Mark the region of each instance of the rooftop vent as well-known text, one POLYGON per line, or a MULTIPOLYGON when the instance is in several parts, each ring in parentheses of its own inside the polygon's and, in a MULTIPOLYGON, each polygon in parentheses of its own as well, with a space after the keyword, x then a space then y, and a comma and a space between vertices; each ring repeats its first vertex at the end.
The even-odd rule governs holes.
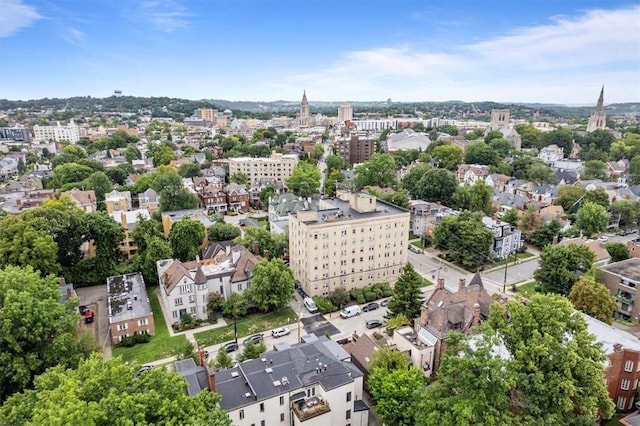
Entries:
POLYGON ((273 381, 273 385, 276 387, 282 386, 281 385, 281 381, 275 380, 277 381, 273 381))
POLYGON ((268 375, 269 374, 273 372, 273 369, 271 368, 266 368, 265 371, 268 375))
POLYGON ((231 372, 231 377, 234 378, 238 377, 239 375, 239 373, 235 371, 231 372))
POLYGON ((244 394, 244 397, 249 398, 251 397, 251 393, 248 392, 244 394))
POLYGON ((442 307, 443 303, 443 301, 440 301, 437 306, 440 307, 442 307))
POLYGON ((261 357, 261 361, 264 363, 268 362, 267 361, 267 359, 263 357, 262 359, 261 357))
POLYGON ((284 385, 290 384, 289 383, 287 376, 283 376, 281 379, 281 383, 284 385))

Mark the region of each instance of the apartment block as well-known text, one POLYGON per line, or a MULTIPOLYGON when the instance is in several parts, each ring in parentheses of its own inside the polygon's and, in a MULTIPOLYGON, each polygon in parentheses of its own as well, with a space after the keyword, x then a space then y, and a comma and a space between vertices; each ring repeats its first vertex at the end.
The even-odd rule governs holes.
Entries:
POLYGON ((126 337, 139 333, 155 335, 153 315, 149 301, 144 281, 141 273, 135 273, 126 275, 114 276, 107 278, 107 288, 109 324, 112 342, 116 344, 126 337))
POLYGON ((349 104, 343 104, 338 107, 338 121, 341 122, 352 121, 353 119, 353 106, 349 104))
POLYGON ((0 141, 31 142, 31 136, 28 128, 24 127, 0 127, 0 141))
POLYGON ((71 121, 69 125, 64 126, 59 122, 54 126, 46 126, 34 125, 33 129, 35 142, 46 142, 53 141, 57 142, 68 141, 74 144, 79 142, 80 138, 79 127, 71 121))
POLYGON ((121 191, 113 190, 105 195, 105 202, 106 208, 108 213, 112 213, 116 211, 130 211, 132 208, 132 199, 130 191, 121 191))
POLYGON ((266 178, 272 178, 277 181, 282 182, 291 175, 294 168, 297 164, 300 158, 295 154, 282 154, 273 152, 270 158, 259 158, 245 157, 231 158, 228 160, 229 170, 229 174, 240 173, 247 175, 248 179, 248 183, 250 187, 259 185, 261 179, 266 178))
POLYGON ((368 161, 375 152, 376 146, 376 137, 353 135, 354 134, 336 138, 337 154, 340 156, 351 165, 361 163, 368 161))
POLYGON ((301 210, 290 214, 289 223, 289 233, 291 269, 296 279, 308 295, 326 295, 338 287, 349 289, 381 282, 395 283, 407 261, 407 245, 410 215, 409 211, 378 200, 369 194, 338 191, 337 197, 321 199, 317 210, 301 210))
POLYGON ((233 424, 239 426, 248 426, 252 425, 271 426, 289 425, 293 426, 368 425, 370 407, 363 401, 363 374, 350 362, 350 355, 335 342, 323 336, 308 335, 303 337, 303 342, 265 353, 258 359, 249 360, 238 364, 232 368, 215 373, 213 384, 217 393, 221 396, 220 406, 229 416, 233 424))
POLYGON ((632 321, 636 324, 640 319, 640 302, 636 303, 640 281, 640 258, 634 257, 629 259, 609 264, 602 267, 600 276, 603 283, 609 290, 610 294, 616 298, 617 304, 617 308, 614 314, 614 318, 632 321))
POLYGON ((131 260, 137 251, 138 247, 134 239, 132 238, 131 233, 136 226, 139 220, 144 219, 150 219, 151 215, 149 211, 145 209, 139 209, 131 211, 114 211, 109 214, 112 219, 121 225, 124 230, 124 237, 120 244, 120 250, 125 257, 129 260, 131 260))

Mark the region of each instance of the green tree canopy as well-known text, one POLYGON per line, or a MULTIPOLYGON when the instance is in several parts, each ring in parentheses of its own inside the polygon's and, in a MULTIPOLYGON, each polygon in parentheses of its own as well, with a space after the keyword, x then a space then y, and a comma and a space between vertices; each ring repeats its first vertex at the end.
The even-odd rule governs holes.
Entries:
POLYGON ((390 187, 396 183, 395 173, 396 167, 396 163, 394 157, 389 154, 376 153, 366 162, 355 168, 355 184, 360 188, 368 186, 390 187))
POLYGON ((236 243, 241 245, 253 252, 255 243, 257 243, 261 254, 264 255, 267 250, 271 257, 281 257, 288 249, 288 234, 273 234, 265 229, 263 228, 249 227, 245 227, 244 234, 234 240, 236 243))
POLYGON ((272 310, 278 309, 286 305, 294 297, 294 279, 290 269, 286 267, 281 259, 275 258, 268 260, 264 259, 259 262, 254 268, 252 283, 249 296, 259 309, 265 312, 272 310))
POLYGON ((581 277, 572 288, 568 298, 575 308, 586 314, 606 323, 611 324, 613 320, 613 314, 617 308, 617 304, 615 299, 609 292, 606 286, 597 282, 593 275, 588 274, 581 277))
POLYGON ((62 366, 55 367, 36 379, 36 389, 15 395, 0 409, 0 424, 30 424, 67 425, 80 423, 90 425, 161 424, 184 425, 206 424, 230 426, 231 422, 227 414, 218 407, 219 396, 212 392, 202 392, 195 396, 186 395, 186 381, 178 374, 159 367, 136 375, 138 366, 125 364, 120 357, 103 361, 100 355, 95 355, 77 365, 77 369, 66 369, 62 366))
POLYGON ((433 241, 436 247, 447 250, 447 254, 448 260, 461 263, 465 266, 471 268, 479 267, 491 259, 491 247, 493 243, 493 233, 484 226, 481 221, 481 215, 469 212, 464 212, 457 216, 445 217, 435 229, 433 236, 433 241))
POLYGON ((597 160, 592 160, 586 161, 584 165, 584 169, 580 175, 580 178, 585 180, 598 179, 607 180, 608 176, 606 168, 606 165, 603 161, 595 159, 597 160))
POLYGON ((186 178, 190 178, 196 176, 202 176, 200 165, 196 163, 188 163, 180 165, 178 172, 181 177, 186 178))
POLYGON ((559 243, 561 235, 561 230, 562 226, 559 220, 555 218, 549 222, 545 224, 540 225, 535 231, 532 238, 531 237, 531 242, 539 247, 544 247, 549 244, 553 243, 557 237, 559 243))
POLYGON ((81 187, 86 190, 95 190, 96 198, 99 203, 103 202, 105 198, 105 194, 111 192, 113 188, 111 181, 107 175, 107 174, 101 171, 93 173, 83 181, 81 187))
POLYGON ((229 180, 231 183, 235 183, 241 185, 246 185, 248 182, 248 177, 245 173, 239 172, 235 172, 237 173, 234 173, 229 176, 229 180))
POLYGON ((470 164, 495 165, 499 163, 501 159, 500 156, 492 147, 485 143, 481 142, 476 142, 478 143, 473 143, 467 147, 465 154, 465 163, 470 164))
POLYGON ((457 178, 450 172, 444 169, 435 169, 431 168, 425 172, 421 179, 417 182, 417 187, 412 195, 424 201, 431 201, 440 202, 446 205, 451 205, 453 195, 458 186, 457 178))
POLYGON ((597 188, 593 189, 587 190, 584 193, 584 197, 583 202, 591 202, 599 205, 607 209, 610 203, 608 194, 606 192, 603 188, 597 188))
POLYGON ((349 169, 349 165, 347 161, 346 161, 341 157, 333 154, 328 156, 325 160, 326 167, 328 172, 335 170, 345 170, 349 169))
POLYGON ((388 311, 388 317, 394 317, 398 315, 403 315, 410 319, 417 318, 420 314, 420 309, 423 302, 421 289, 423 281, 422 277, 416 272, 411 263, 407 263, 403 269, 401 274, 393 289, 393 296, 389 302, 388 311))
POLYGON ((539 161, 534 161, 528 166, 527 176, 528 180, 534 183, 539 184, 556 184, 559 180, 551 168, 547 165, 539 161))
POLYGON ((85 356, 95 349, 92 339, 83 337, 77 327, 78 316, 75 310, 78 302, 76 298, 69 299, 64 303, 60 303, 60 292, 57 278, 53 275, 44 277, 30 267, 5 266, 0 272, 0 403, 10 395, 30 387, 35 376, 42 373, 48 368, 59 364, 64 366, 73 367, 85 356))
POLYGON ((473 186, 459 186, 456 188, 451 201, 453 207, 459 210, 468 210, 482 212, 486 215, 490 216, 493 212, 492 195, 493 197, 493 189, 480 179, 473 186))
POLYGON ((37 224, 32 221, 25 220, 20 216, 6 216, 0 220, 0 267, 5 267, 10 265, 21 266, 30 266, 44 275, 56 274, 61 270, 58 261, 58 248, 51 235, 47 232, 36 228, 37 224))
POLYGON ((291 176, 285 179, 285 182, 288 188, 295 194, 302 197, 311 197, 319 192, 321 173, 317 166, 307 161, 300 161, 294 168, 291 176))
POLYGON ((579 186, 567 185, 561 185, 558 189, 558 196, 555 201, 555 204, 558 204, 562 206, 565 212, 570 213, 572 209, 576 202, 585 195, 585 191, 583 187, 579 186))
POLYGON ((464 159, 464 154, 463 150, 459 147, 453 144, 449 144, 436 147, 432 152, 432 156, 434 160, 436 160, 439 167, 444 168, 448 170, 453 171, 457 169, 458 165, 462 163, 464 159))
POLYGON ((587 201, 582 204, 576 216, 576 225, 579 229, 583 230, 586 236, 590 237, 594 234, 606 230, 608 221, 608 215, 606 209, 600 205, 587 201))
POLYGON ((624 243, 618 242, 611 242, 606 244, 606 251, 610 254, 612 263, 628 259, 630 258, 630 254, 628 248, 624 243))
POLYGON ((590 269, 595 259, 595 255, 586 245, 567 244, 569 245, 548 245, 541 251, 540 258, 539 267, 534 273, 534 277, 539 284, 541 290, 546 293, 554 293, 567 296, 577 280, 590 269))
POLYGON ((203 243, 205 236, 205 229, 201 222, 184 216, 181 220, 173 224, 169 233, 169 241, 174 256, 183 262, 194 260, 199 253, 200 247, 203 243))
POLYGON ((225 241, 233 240, 241 235, 241 230, 236 226, 232 224, 225 223, 224 221, 218 221, 208 229, 208 237, 210 242, 214 242, 225 241))

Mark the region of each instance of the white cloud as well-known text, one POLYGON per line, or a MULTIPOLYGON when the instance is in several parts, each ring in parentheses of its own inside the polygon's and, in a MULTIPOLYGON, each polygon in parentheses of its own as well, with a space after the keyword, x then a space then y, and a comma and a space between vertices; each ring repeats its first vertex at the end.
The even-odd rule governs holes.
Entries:
POLYGON ((381 47, 344 53, 333 65, 313 72, 292 74, 285 80, 290 89, 281 89, 294 97, 304 86, 311 97, 321 100, 369 99, 420 100, 448 100, 452 99, 573 103, 593 103, 601 83, 607 86, 608 102, 636 100, 640 98, 640 31, 640 5, 632 8, 607 11, 591 10, 573 18, 554 17, 549 24, 515 29, 507 34, 475 43, 455 46, 443 43, 437 51, 427 51, 407 45, 396 47, 381 47))
POLYGON ((142 17, 146 19, 153 25, 163 32, 171 33, 189 27, 189 23, 188 18, 192 16, 183 5, 176 1, 172 0, 146 0, 141 3, 140 10, 142 17))
POLYGON ((86 39, 86 34, 79 30, 71 27, 66 29, 65 33, 62 37, 68 42, 75 45, 79 45, 84 43, 86 39))
POLYGON ((7 37, 13 35, 21 29, 32 25, 32 23, 42 18, 42 17, 33 6, 26 5, 20 0, 1 0, 0 5, 2 8, 2 13, 0 13, 0 37, 7 37))

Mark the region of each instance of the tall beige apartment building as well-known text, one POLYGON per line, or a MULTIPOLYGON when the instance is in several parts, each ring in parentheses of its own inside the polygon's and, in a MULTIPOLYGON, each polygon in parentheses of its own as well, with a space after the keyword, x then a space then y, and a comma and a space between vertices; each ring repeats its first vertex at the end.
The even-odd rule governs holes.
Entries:
POLYGON ((337 288, 343 287, 347 290, 380 282, 395 283, 407 261, 407 246, 410 217, 409 211, 381 201, 368 194, 337 191, 337 197, 320 200, 318 210, 307 210, 291 213, 289 222, 290 266, 296 280, 309 295, 326 295, 337 288))
POLYGON ((273 152, 270 158, 259 158, 245 157, 231 158, 228 160, 229 168, 229 174, 240 173, 247 175, 250 187, 258 186, 261 178, 271 178, 282 182, 291 175, 294 168, 297 164, 299 160, 298 154, 283 154, 273 152))

